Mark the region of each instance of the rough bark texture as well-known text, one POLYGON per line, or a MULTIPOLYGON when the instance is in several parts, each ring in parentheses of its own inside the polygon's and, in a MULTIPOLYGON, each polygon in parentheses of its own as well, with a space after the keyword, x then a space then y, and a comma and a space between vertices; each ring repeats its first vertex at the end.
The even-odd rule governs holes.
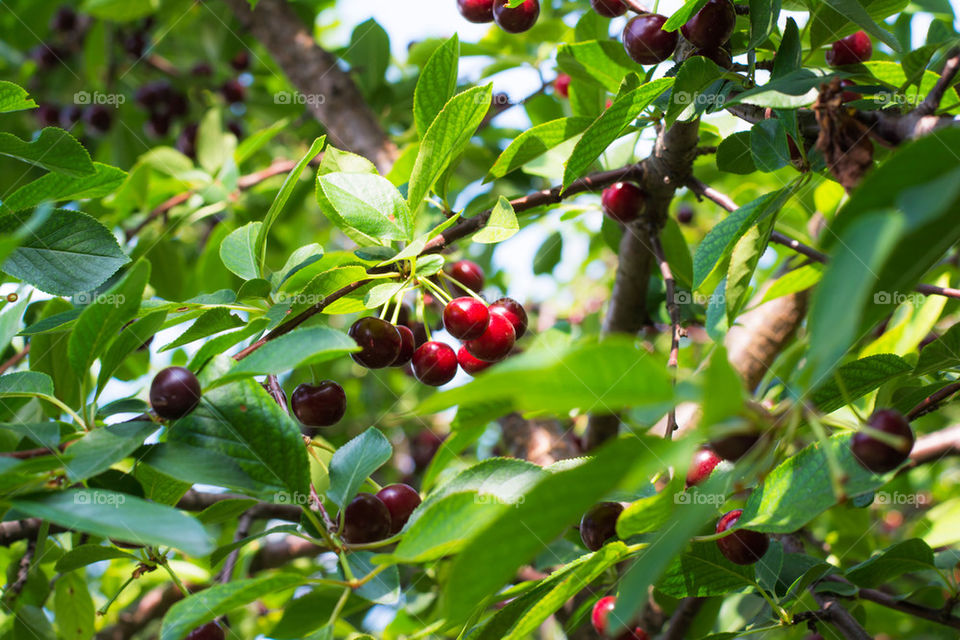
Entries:
POLYGON ((318 46, 310 31, 284 0, 260 0, 255 10, 251 10, 248 0, 225 0, 239 20, 265 47, 296 88, 307 98, 307 107, 326 128, 332 144, 368 158, 385 174, 397 156, 396 146, 391 142, 366 103, 350 76, 338 66, 336 57, 318 46))
POLYGON ((743 378, 748 388, 753 389, 757 386, 778 355, 792 338, 806 313, 808 297, 807 292, 800 292, 773 300, 741 316, 736 326, 732 327, 727 335, 726 342, 730 362, 743 378))

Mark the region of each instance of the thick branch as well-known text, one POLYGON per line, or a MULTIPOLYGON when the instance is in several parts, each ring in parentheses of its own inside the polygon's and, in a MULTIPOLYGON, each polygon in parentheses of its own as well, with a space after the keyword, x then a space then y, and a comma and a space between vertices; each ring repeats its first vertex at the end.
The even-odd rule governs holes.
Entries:
POLYGON ((670 619, 666 633, 662 636, 662 640, 682 640, 688 637, 687 634, 697 615, 705 603, 705 598, 688 597, 681 600, 677 608, 674 612, 670 619))
POLYGON ((848 611, 839 604, 834 596, 821 594, 814 592, 813 597, 821 607, 822 613, 846 640, 874 640, 848 611))

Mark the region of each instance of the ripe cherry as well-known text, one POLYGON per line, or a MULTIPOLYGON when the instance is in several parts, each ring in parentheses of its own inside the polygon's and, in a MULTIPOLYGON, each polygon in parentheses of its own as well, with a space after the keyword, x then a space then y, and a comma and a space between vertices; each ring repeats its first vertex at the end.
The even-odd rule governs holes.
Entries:
POLYGON ((221 88, 221 93, 229 104, 244 102, 246 89, 237 79, 231 79, 224 83, 221 88))
POLYGON ((407 522, 411 514, 421 502, 421 498, 418 492, 407 484, 392 484, 381 489, 376 495, 387 507, 390 513, 392 525, 390 533, 394 534, 399 532, 407 522))
POLYGON ((250 55, 248 50, 244 49, 233 56, 233 57, 230 61, 230 66, 235 70, 239 72, 247 70, 250 65, 250 55))
POLYGON ((898 467, 907 459, 914 444, 914 434, 906 418, 894 409, 883 409, 875 412, 867 421, 867 426, 900 440, 900 444, 894 445, 878 438, 869 432, 863 431, 856 433, 851 440, 851 449, 859 464, 866 469, 875 473, 885 473, 898 467))
POLYGON ((77 27, 78 17, 75 11, 70 6, 62 6, 57 11, 52 18, 50 25, 51 30, 62 32, 71 32, 77 27))
POLYGON ((681 31, 684 37, 695 46, 701 49, 717 49, 727 41, 733 33, 736 21, 736 15, 734 7, 730 0, 709 0, 704 6, 681 27, 681 31))
POLYGON ((391 514, 384 502, 374 495, 369 493, 359 493, 348 505, 344 511, 344 515, 342 535, 343 539, 349 543, 359 544, 377 541, 389 537, 391 529, 391 514))
POLYGON ((669 58, 675 50, 678 40, 678 35, 676 31, 670 32, 665 31, 661 28, 668 18, 659 14, 643 14, 635 17, 627 23, 622 36, 624 46, 629 56, 636 62, 642 65, 658 64, 669 58))
POLYGON ((60 125, 61 119, 61 109, 55 105, 49 104, 41 104, 35 112, 35 116, 42 127, 55 127, 60 125))
MULTIPOLYGON (((716 541, 720 551, 728 560, 736 564, 743 565, 754 564, 762 558, 769 548, 769 537, 764 533, 740 529, 716 541)), ((722 516, 716 527, 716 533, 722 533, 732 528, 737 522, 742 514, 743 509, 735 509, 722 516)))
POLYGON ((753 432, 745 432, 743 433, 736 433, 711 442, 710 447, 714 451, 723 459, 735 462, 740 459, 745 455, 756 445, 760 438, 759 433, 753 432))
POLYGON ((705 447, 700 449, 694 454, 686 479, 686 486, 691 487, 698 484, 707 478, 722 460, 712 449, 705 447))
POLYGON ((495 313, 490 315, 489 323, 483 334, 478 338, 465 342, 464 345, 469 353, 475 357, 488 362, 498 362, 507 356, 515 344, 516 334, 512 322, 501 314, 495 313))
POLYGON ((557 94, 558 95, 564 98, 569 98, 569 88, 571 81, 571 77, 567 74, 562 73, 554 80, 554 87, 557 94))
POLYGON ((460 366, 464 371, 472 376, 484 370, 494 363, 484 361, 474 357, 467 350, 465 346, 461 346, 457 353, 457 359, 460 366))
POLYGON ((83 116, 83 109, 77 105, 69 105, 64 107, 60 114, 60 126, 65 129, 68 129, 81 120, 83 116))
POLYGON ((481 267, 475 263, 469 260, 461 260, 452 264, 448 271, 448 275, 466 288, 474 292, 482 291, 485 279, 484 273, 481 267))
POLYGON ((209 63, 203 62, 199 62, 194 65, 190 70, 190 74, 195 77, 210 77, 213 73, 213 67, 209 63))
POLYGON ((399 356, 402 346, 402 336, 396 327, 382 319, 370 316, 358 319, 351 327, 347 334, 361 347, 361 351, 351 354, 354 360, 362 366, 373 369, 386 367, 392 364, 399 356))
POLYGON ((677 221, 682 224, 690 224, 693 220, 695 212, 693 206, 688 203, 682 203, 678 208, 676 214, 677 221))
POLYGON ((452 348, 447 344, 435 341, 431 341, 424 344, 415 351, 412 360, 413 373, 419 381, 430 386, 440 386, 449 382, 456 375, 457 363, 456 355, 452 348))
POLYGON ((580 536, 585 547, 591 551, 595 551, 601 548, 608 539, 616 536, 616 522, 624 507, 616 502, 601 502, 591 507, 582 517, 580 524, 580 536))
POLYGON ((202 394, 199 380, 187 367, 173 366, 164 369, 157 373, 151 384, 149 395, 150 404, 155 412, 162 418, 173 420, 181 418, 189 413, 199 404, 202 394))
POLYGON ((294 414, 301 423, 308 426, 323 427, 334 425, 342 419, 346 410, 347 399, 343 388, 337 383, 331 380, 323 380, 318 385, 304 384, 298 385, 291 397, 291 408, 294 414))
POLYGON ((493 9, 494 22, 508 33, 522 33, 533 27, 536 22, 540 12, 539 0, 526 0, 520 5, 514 8, 508 8, 508 0, 494 0, 493 9))
POLYGON ((528 318, 524 308, 518 301, 505 297, 497 300, 489 306, 490 313, 502 315, 508 319, 514 327, 516 340, 518 340, 526 333, 528 325, 528 318))
POLYGON ((480 337, 485 331, 489 323, 490 313, 486 305, 481 301, 471 297, 459 297, 454 299, 445 306, 443 313, 443 321, 445 329, 454 337, 461 340, 470 340, 480 337))
POLYGON ((83 117, 89 131, 100 134, 105 133, 110 129, 113 117, 109 109, 103 105, 93 105, 84 110, 83 117))
POLYGON ((870 59, 872 55, 872 42, 867 34, 863 31, 859 31, 833 43, 830 50, 826 54, 826 61, 828 65, 835 67, 861 63, 870 59))
POLYGON ((49 69, 58 65, 66 57, 67 53, 59 47, 49 45, 42 43, 32 49, 29 53, 29 58, 33 60, 39 69, 49 69))
MULTIPOLYGON (((600 636, 605 636, 608 626, 608 619, 615 606, 616 600, 615 596, 605 596, 596 602, 591 613, 591 621, 594 628, 600 636)), ((617 640, 648 640, 648 635, 640 628, 638 627, 633 631, 626 630, 617 636, 617 640)))
POLYGON ((443 442, 444 438, 433 431, 428 429, 424 429, 416 434, 412 439, 410 443, 410 453, 418 470, 422 470, 426 468, 436 454, 443 442))
POLYGON ((177 138, 176 147, 180 152, 189 157, 194 158, 196 154, 196 145, 198 129, 198 124, 194 122, 186 124, 177 138))
POLYGON ((222 628, 214 622, 210 622, 195 629, 189 633, 185 640, 225 640, 225 634, 222 628))
POLYGON ((722 47, 710 49, 697 49, 690 55, 704 57, 714 62, 715 64, 724 69, 730 69, 733 64, 731 53, 726 49, 722 47))
POLYGON ((397 367, 403 366, 410 362, 416 349, 414 332, 406 326, 398 325, 396 328, 401 336, 401 348, 397 357, 390 366, 397 367))
POLYGON ((626 5, 620 0, 591 0, 591 6, 596 13, 602 16, 610 18, 621 16, 625 14, 627 10, 626 5))
POLYGON ((467 20, 474 23, 488 23, 494 21, 493 8, 493 0, 457 0, 458 9, 462 16, 467 20))
POLYGON ((604 189, 602 196, 602 206, 605 214, 615 221, 626 224, 637 220, 643 211, 646 199, 644 191, 637 185, 627 182, 618 182, 604 189))
MULTIPOLYGON (((862 94, 858 92, 846 90, 842 92, 841 99, 843 103, 851 102, 862 98, 862 94)), ((841 87, 853 87, 857 86, 856 83, 849 79, 845 79, 841 80, 841 87)))

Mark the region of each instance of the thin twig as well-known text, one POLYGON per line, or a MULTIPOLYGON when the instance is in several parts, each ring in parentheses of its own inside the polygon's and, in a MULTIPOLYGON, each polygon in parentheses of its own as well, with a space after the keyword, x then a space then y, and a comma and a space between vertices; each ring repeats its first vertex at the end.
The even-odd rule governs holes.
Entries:
POLYGON ((27 547, 18 564, 18 568, 15 581, 9 585, 4 594, 5 598, 9 601, 15 600, 25 586, 29 577, 30 569, 37 547, 37 537, 35 536, 28 540, 27 547))
POLYGON ((266 384, 268 392, 283 409, 287 413, 289 414, 289 410, 287 406, 285 395, 276 375, 271 374, 266 377, 266 384))
POLYGON ((4 373, 18 364, 30 353, 30 344, 28 343, 22 350, 11 357, 0 365, 0 374, 4 373))
MULTIPOLYGON (((680 309, 676 302, 675 289, 675 281, 669 264, 665 257, 661 241, 657 234, 650 237, 651 250, 656 260, 665 283, 666 299, 666 305, 671 321, 672 334, 670 352, 667 367, 672 371, 674 386, 676 382, 678 363, 679 345, 682 329, 680 322, 680 309)), ((676 413, 676 408, 672 407, 668 414, 665 438, 671 439, 673 432, 677 430, 676 413)))
POLYGON ((947 385, 926 398, 910 410, 906 416, 908 420, 914 420, 939 408, 940 404, 951 396, 960 391, 960 380, 947 385))
MULTIPOLYGON (((239 555, 240 549, 238 548, 230 552, 226 559, 222 570, 217 581, 223 584, 229 583, 232 579, 239 555)), ((240 516, 232 542, 236 543, 244 539, 248 536, 251 525, 254 519, 250 510, 240 516)))
POLYGON ((916 108, 915 113, 924 116, 934 114, 939 107, 946 93, 952 86, 955 78, 960 67, 960 49, 955 49, 951 50, 940 77, 933 88, 916 108))

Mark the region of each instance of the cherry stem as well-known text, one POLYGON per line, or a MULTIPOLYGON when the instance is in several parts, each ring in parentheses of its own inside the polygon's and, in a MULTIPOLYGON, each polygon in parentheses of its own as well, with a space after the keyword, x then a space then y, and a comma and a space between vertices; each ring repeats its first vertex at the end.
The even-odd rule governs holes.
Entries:
POLYGON ((430 281, 429 278, 418 278, 418 282, 430 289, 434 293, 435 293, 440 300, 446 304, 452 300, 452 297, 441 289, 441 288, 430 281))
POLYGON ((454 278, 445 272, 441 271, 440 274, 444 279, 445 281, 449 281, 459 287, 466 291, 469 295, 486 305, 486 301, 478 294, 471 289, 462 284, 454 278))

